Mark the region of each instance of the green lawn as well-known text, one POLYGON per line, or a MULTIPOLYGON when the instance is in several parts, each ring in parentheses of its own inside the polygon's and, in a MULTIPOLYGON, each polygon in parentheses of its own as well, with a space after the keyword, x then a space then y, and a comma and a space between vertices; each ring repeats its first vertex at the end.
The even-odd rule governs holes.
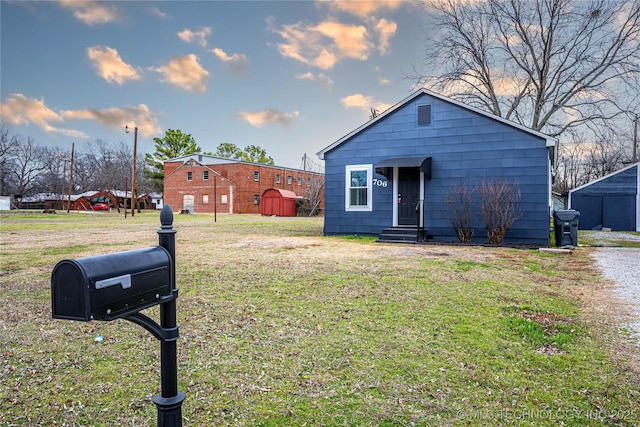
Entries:
MULTIPOLYGON (((584 247, 567 256, 520 249, 431 245, 385 245, 366 238, 322 237, 322 218, 276 218, 247 215, 224 216, 176 215, 177 244, 178 324, 179 390, 188 394, 183 406, 184 426, 407 426, 564 425, 577 426, 638 425, 640 421, 640 382, 632 354, 637 345, 618 333, 611 319, 581 295, 600 295, 605 286, 584 247)), ((159 343, 146 331, 125 321, 83 323, 51 319, 50 273, 59 260, 156 245, 159 219, 156 211, 125 218, 117 214, 1 215, 0 225, 0 426, 156 426, 156 408, 151 399, 159 392, 159 343)), ((156 318, 156 308, 146 312, 156 318)))

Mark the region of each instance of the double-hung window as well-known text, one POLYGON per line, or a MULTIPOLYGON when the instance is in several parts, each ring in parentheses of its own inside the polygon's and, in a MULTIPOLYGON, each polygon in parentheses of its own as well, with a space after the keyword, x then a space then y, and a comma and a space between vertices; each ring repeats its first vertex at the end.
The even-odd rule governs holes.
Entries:
POLYGON ((347 165, 346 170, 345 207, 347 211, 372 211, 372 164, 367 165, 347 165))

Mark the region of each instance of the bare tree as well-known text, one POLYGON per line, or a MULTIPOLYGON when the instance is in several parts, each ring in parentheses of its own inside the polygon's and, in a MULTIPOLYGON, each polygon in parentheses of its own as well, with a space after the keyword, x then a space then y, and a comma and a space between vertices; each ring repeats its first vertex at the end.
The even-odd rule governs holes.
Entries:
MULTIPOLYGON (((113 189, 112 182, 116 181, 118 174, 113 166, 113 164, 117 159, 112 145, 105 141, 99 138, 89 142, 86 146, 85 151, 81 157, 85 160, 85 164, 91 171, 88 177, 88 182, 83 183, 87 188, 92 190, 113 189)), ((124 177, 119 185, 124 185, 124 177)))
POLYGON ((70 163, 71 153, 63 151, 58 147, 43 147, 42 151, 44 155, 42 160, 43 166, 39 183, 41 192, 47 192, 56 194, 60 200, 67 200, 62 196, 67 192, 70 173, 70 163))
POLYGON ((627 93, 640 93, 640 0, 626 1, 594 0, 489 0, 483 1, 427 0, 427 5, 437 11, 439 25, 429 33, 425 64, 427 71, 416 70, 415 80, 419 83, 492 113, 553 136, 558 136, 578 126, 604 125, 633 108, 627 103, 634 101, 627 93))
POLYGON ((32 194, 38 190, 41 173, 44 169, 44 150, 30 137, 25 138, 20 137, 16 137, 16 142, 14 156, 14 166, 11 171, 16 183, 15 193, 19 194, 26 195, 32 194))
POLYGON ((137 172, 138 179, 136 187, 138 194, 147 194, 158 191, 156 183, 151 179, 150 180, 145 171, 148 170, 149 165, 148 161, 148 157, 145 155, 138 155, 137 158, 138 171, 137 172))
MULTIPOLYGON (((128 144, 122 141, 115 143, 110 143, 98 138, 87 145, 84 153, 79 158, 77 167, 79 176, 78 178, 82 183, 82 187, 86 190, 93 190, 104 189, 111 190, 122 189, 126 180, 131 184, 133 164, 133 154, 132 147, 128 144)), ((144 167, 139 167, 136 172, 136 184, 141 183, 144 167)), ((145 154, 138 153, 137 158, 137 163, 142 164, 145 154)))
POLYGON ((556 161, 556 173, 554 179, 553 186, 554 190, 560 193, 565 193, 571 189, 586 183, 583 178, 582 163, 583 152, 585 151, 583 139, 577 138, 572 138, 571 140, 563 141, 558 149, 559 155, 556 161))
POLYGON ((11 193, 15 192, 12 172, 14 164, 14 157, 17 141, 16 136, 12 134, 9 126, 5 124, 0 124, 0 195, 8 195, 11 193))
POLYGON ((300 202, 302 213, 312 216, 318 214, 320 208, 320 204, 324 198, 324 184, 325 184, 322 166, 310 160, 305 153, 304 162, 304 170, 313 174, 311 175, 307 175, 307 182, 303 184, 299 193, 302 198, 300 202))
POLYGON ((624 160, 628 158, 624 145, 614 139, 605 139, 597 141, 587 148, 583 163, 583 167, 584 171, 583 176, 586 182, 589 182, 614 172, 623 166, 624 160))
POLYGON ((74 158, 73 173, 73 187, 72 192, 78 194, 90 190, 94 188, 92 184, 94 172, 93 167, 93 162, 83 153, 78 152, 74 158))
POLYGON ((560 147, 560 153, 557 163, 556 174, 553 186, 555 191, 562 193, 616 171, 631 161, 628 138, 605 129, 603 133, 587 137, 583 134, 572 132, 571 140, 563 141, 560 147))
MULTIPOLYGON (((12 134, 9 126, 4 125, 0 126, 0 191, 2 195, 18 194, 29 195, 39 192, 56 193, 62 198, 68 189, 71 153, 56 147, 43 147, 30 137, 24 138, 12 134)), ((76 154, 73 167, 73 192, 77 194, 91 190, 123 190, 126 180, 131 183, 133 162, 132 147, 125 142, 111 143, 97 139, 82 147, 76 154)), ((136 171, 137 188, 145 189, 143 174, 143 166, 136 171)), ((137 163, 144 166, 145 153, 138 153, 137 163)))
POLYGON ((0 124, 0 161, 4 160, 8 156, 11 154, 12 150, 16 143, 15 136, 11 134, 11 130, 9 126, 5 124, 0 124))

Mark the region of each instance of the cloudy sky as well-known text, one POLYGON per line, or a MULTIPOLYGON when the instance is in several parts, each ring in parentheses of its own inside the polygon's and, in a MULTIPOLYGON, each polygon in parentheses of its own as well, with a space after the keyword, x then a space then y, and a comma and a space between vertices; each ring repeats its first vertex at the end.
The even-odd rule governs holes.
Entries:
POLYGON ((49 1, 1 1, 1 60, 0 64, 1 118, 17 134, 35 139, 39 144, 69 149, 73 141, 81 151, 83 145, 98 138, 110 142, 134 140, 125 133, 124 125, 139 127, 138 151, 154 152, 153 137, 162 137, 167 129, 178 129, 193 136, 203 151, 213 151, 225 141, 239 146, 258 145, 274 158, 276 164, 298 168, 305 153, 320 163, 314 154, 367 121, 372 107, 381 111, 407 97, 414 89, 412 81, 403 77, 422 61, 425 41, 423 31, 429 16, 419 1, 115 1, 71 0, 49 1))

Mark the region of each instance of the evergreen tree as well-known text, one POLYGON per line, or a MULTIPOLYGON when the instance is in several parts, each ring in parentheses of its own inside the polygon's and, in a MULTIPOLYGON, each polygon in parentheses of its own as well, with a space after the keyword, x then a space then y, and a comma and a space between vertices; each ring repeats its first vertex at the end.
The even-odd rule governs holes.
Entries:
POLYGON ((150 180, 155 188, 159 191, 163 191, 164 169, 164 161, 174 158, 187 155, 201 152, 201 148, 197 144, 191 135, 183 133, 179 130, 168 129, 163 138, 154 138, 155 146, 155 153, 146 155, 147 167, 144 172, 144 176, 150 180))

